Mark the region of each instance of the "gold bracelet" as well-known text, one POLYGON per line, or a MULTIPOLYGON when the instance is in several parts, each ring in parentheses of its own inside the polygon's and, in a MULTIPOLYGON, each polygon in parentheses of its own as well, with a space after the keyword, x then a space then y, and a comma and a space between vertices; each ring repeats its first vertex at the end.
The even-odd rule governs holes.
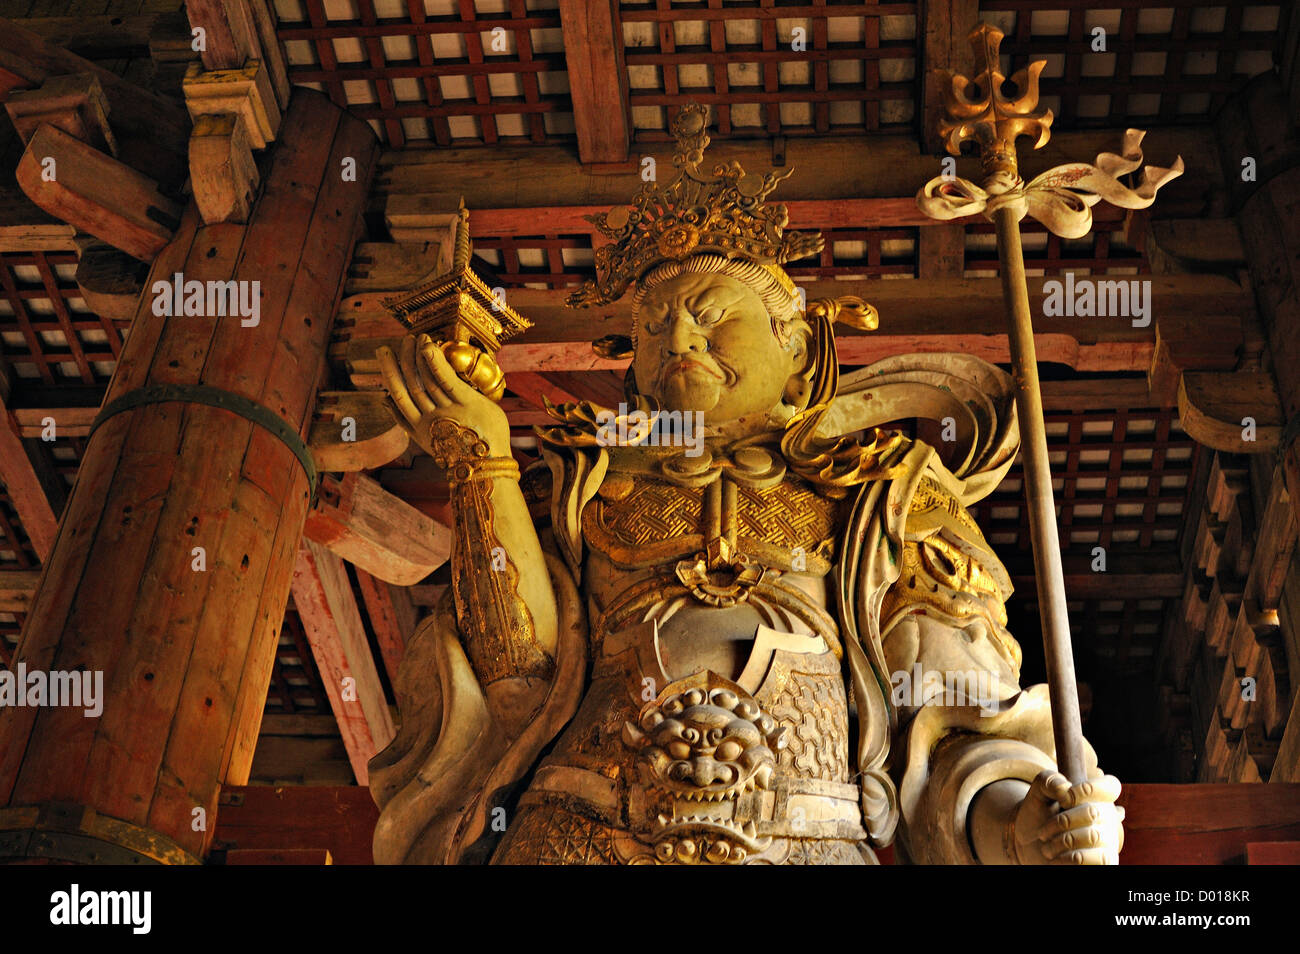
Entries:
POLYGON ((489 480, 499 478, 519 479, 521 474, 518 464, 513 458, 501 457, 484 457, 471 460, 458 461, 447 468, 449 483, 453 485, 479 480, 489 480))
POLYGON ((489 456, 489 445, 471 429, 453 420, 443 418, 434 421, 430 428, 431 445, 435 462, 447 472, 450 483, 454 485, 476 480, 503 478, 520 479, 520 468, 512 457, 489 456))

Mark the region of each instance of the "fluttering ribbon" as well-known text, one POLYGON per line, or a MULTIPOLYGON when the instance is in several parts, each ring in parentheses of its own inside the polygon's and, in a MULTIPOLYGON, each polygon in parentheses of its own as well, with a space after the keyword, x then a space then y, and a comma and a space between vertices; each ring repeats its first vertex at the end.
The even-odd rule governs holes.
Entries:
POLYGON ((1107 152, 1100 153, 1093 164, 1079 162, 1060 165, 1038 176, 1027 184, 1017 177, 992 180, 985 189, 964 178, 942 175, 929 181, 917 194, 917 205, 928 217, 944 220, 982 213, 991 221, 996 210, 1009 205, 1016 209, 1018 218, 1028 216, 1040 222, 1056 235, 1067 239, 1082 238, 1092 227, 1092 207, 1102 200, 1126 209, 1141 209, 1152 205, 1159 187, 1184 173, 1184 166, 1180 156, 1170 168, 1145 166, 1138 188, 1131 188, 1119 181, 1119 177, 1137 171, 1143 163, 1141 143, 1146 131, 1128 128, 1124 136, 1121 155, 1107 152))

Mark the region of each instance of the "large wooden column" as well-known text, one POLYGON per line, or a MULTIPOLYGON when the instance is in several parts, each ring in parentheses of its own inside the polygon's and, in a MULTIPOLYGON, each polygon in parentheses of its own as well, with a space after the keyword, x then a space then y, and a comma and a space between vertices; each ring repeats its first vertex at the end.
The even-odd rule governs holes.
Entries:
POLYGON ((30 671, 103 672, 103 714, 88 718, 81 708, 0 708, 0 847, 0 857, 20 855, 77 860, 188 860, 201 857, 211 839, 220 787, 247 781, 310 495, 307 471, 288 441, 273 434, 276 419, 303 436, 324 370, 329 331, 365 202, 377 146, 370 129, 314 92, 298 89, 268 160, 263 191, 246 223, 203 227, 192 202, 175 239, 156 259, 37 591, 14 662, 30 671), (185 280, 260 282, 260 320, 201 315, 155 316, 153 285, 180 272, 185 280))

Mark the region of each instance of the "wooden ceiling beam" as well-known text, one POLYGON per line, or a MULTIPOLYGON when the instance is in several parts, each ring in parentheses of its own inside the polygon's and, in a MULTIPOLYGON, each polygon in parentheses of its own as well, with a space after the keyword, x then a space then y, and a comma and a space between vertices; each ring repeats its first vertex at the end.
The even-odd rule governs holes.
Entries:
MULTIPOLYGON (((580 215, 627 204, 642 183, 636 170, 620 175, 600 174, 582 165, 569 146, 498 146, 489 151, 471 147, 389 150, 382 156, 371 207, 386 216, 391 229, 402 229, 404 217, 454 212, 462 194, 471 213, 471 230, 485 234, 488 223, 475 220, 485 210, 555 210, 557 195, 575 213, 562 221, 532 217, 531 232, 591 228, 580 215)), ((923 154, 913 134, 865 137, 788 138, 785 147, 785 169, 793 171, 771 198, 790 207, 791 228, 821 227, 823 223, 804 214, 799 202, 891 199, 902 209, 924 182, 941 171, 938 158, 923 154)), ((1181 154, 1187 167, 1184 175, 1161 189, 1161 217, 1203 216, 1211 198, 1226 188, 1215 132, 1210 125, 1164 126, 1150 132, 1142 145, 1151 162, 1165 165, 1181 154)), ((1091 161, 1098 153, 1119 148, 1124 129, 1057 131, 1043 149, 1023 152, 1022 173, 1026 179, 1065 162, 1091 161)), ((774 165, 770 140, 714 140, 707 153, 709 163, 739 161, 748 172, 764 173, 774 165)), ((656 148, 659 181, 671 179, 670 148, 665 144, 656 148)), ((968 157, 957 159, 957 175, 979 179, 978 160, 968 157)), ((857 228, 876 224, 871 218, 852 221, 857 228)))
POLYGON ((363 600, 390 682, 396 678, 398 667, 403 657, 406 642, 413 633, 419 617, 418 611, 407 588, 390 584, 358 568, 357 576, 363 600))
POLYGON ((926 0, 921 5, 921 19, 919 29, 924 41, 920 66, 923 72, 923 116, 922 135, 925 151, 933 155, 943 154, 945 150, 937 131, 938 120, 943 114, 943 89, 947 81, 947 69, 968 72, 972 52, 967 37, 979 22, 979 0, 926 0))
POLYGON ((394 737, 394 725, 343 560, 320 544, 305 538, 301 543, 293 573, 292 591, 294 604, 302 622, 359 786, 368 785, 368 761, 394 737))
MULTIPOLYGON (((1244 319, 1254 307, 1248 292, 1229 279, 1211 275, 1151 275, 1153 321, 1150 327, 1135 327, 1125 318, 1035 317, 1036 339, 1040 360, 1066 365, 1082 372, 1145 372, 1152 362, 1158 326, 1162 344, 1181 369, 1229 371, 1235 368, 1244 319)), ((1001 283, 995 279, 945 279, 924 282, 876 280, 809 282, 804 285, 809 300, 824 296, 860 295, 877 307, 881 315, 880 329, 871 333, 842 328, 836 338, 841 364, 863 366, 890 355, 913 352, 966 351, 998 364, 1008 362, 1001 283)), ((534 326, 503 347, 497 358, 504 370, 525 372, 618 369, 628 364, 595 356, 589 342, 610 333, 630 334, 633 308, 626 298, 609 306, 578 310, 565 305, 568 289, 511 289, 510 304, 533 321, 534 326)), ((374 350, 383 343, 393 347, 405 330, 382 306, 383 293, 369 293, 345 298, 340 311, 349 317, 331 345, 331 359, 347 368, 354 388, 378 388, 381 384, 374 350)), ((1042 279, 1031 283, 1031 308, 1042 317, 1042 279)))
POLYGON ((585 164, 607 164, 621 166, 628 161, 632 133, 627 74, 623 60, 624 41, 616 0, 559 0, 561 25, 580 161, 585 164))
POLYGON ((274 28, 276 18, 266 0, 187 0, 185 7, 192 29, 201 27, 205 32, 205 48, 200 55, 203 67, 211 71, 241 69, 250 60, 259 60, 266 69, 279 109, 287 108, 290 88, 285 57, 274 28))
POLYGON ((17 426, 19 436, 25 439, 41 438, 46 430, 47 422, 53 421, 55 435, 60 438, 83 438, 89 435, 90 427, 99 410, 99 406, 51 407, 24 407, 10 408, 10 413, 17 426))
POLYGON ((0 479, 39 560, 43 565, 52 550, 58 527, 58 517, 51 505, 41 481, 23 445, 21 429, 3 400, 0 400, 0 479))
POLYGON ((303 535, 383 580, 401 585, 416 584, 448 560, 452 543, 451 531, 385 490, 373 478, 349 472, 340 481, 327 475, 321 482, 316 503, 308 515, 303 535))
POLYGON ((544 398, 550 400, 553 404, 578 402, 581 398, 550 380, 540 373, 526 370, 513 370, 508 373, 507 380, 508 390, 535 408, 544 409, 544 398))
MULTIPOLYGON (((1153 550, 1130 545, 1129 550, 1119 546, 1107 548, 1105 571, 1092 571, 1093 558, 1090 550, 1063 553, 1062 558, 1068 600, 1096 599, 1110 600, 1182 598, 1186 583, 1178 552, 1171 550, 1153 550)), ((1007 568, 1017 592, 1024 599, 1033 599, 1036 585, 1032 560, 1028 558, 1014 558, 1007 561, 1007 568)))

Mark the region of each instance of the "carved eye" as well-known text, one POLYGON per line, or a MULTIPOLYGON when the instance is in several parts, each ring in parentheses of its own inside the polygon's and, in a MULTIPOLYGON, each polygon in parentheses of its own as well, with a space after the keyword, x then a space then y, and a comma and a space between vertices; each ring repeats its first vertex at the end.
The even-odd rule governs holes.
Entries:
POLYGON ((641 327, 644 332, 651 335, 657 335, 663 332, 666 326, 668 311, 666 306, 649 306, 644 308, 641 314, 641 327))
POLYGON ((713 325, 719 322, 726 314, 723 310, 713 307, 707 307, 695 316, 697 321, 701 325, 713 325))
POLYGON ((717 748, 715 754, 715 758, 720 761, 736 761, 741 755, 743 750, 741 745, 735 740, 728 739, 720 744, 717 748))

